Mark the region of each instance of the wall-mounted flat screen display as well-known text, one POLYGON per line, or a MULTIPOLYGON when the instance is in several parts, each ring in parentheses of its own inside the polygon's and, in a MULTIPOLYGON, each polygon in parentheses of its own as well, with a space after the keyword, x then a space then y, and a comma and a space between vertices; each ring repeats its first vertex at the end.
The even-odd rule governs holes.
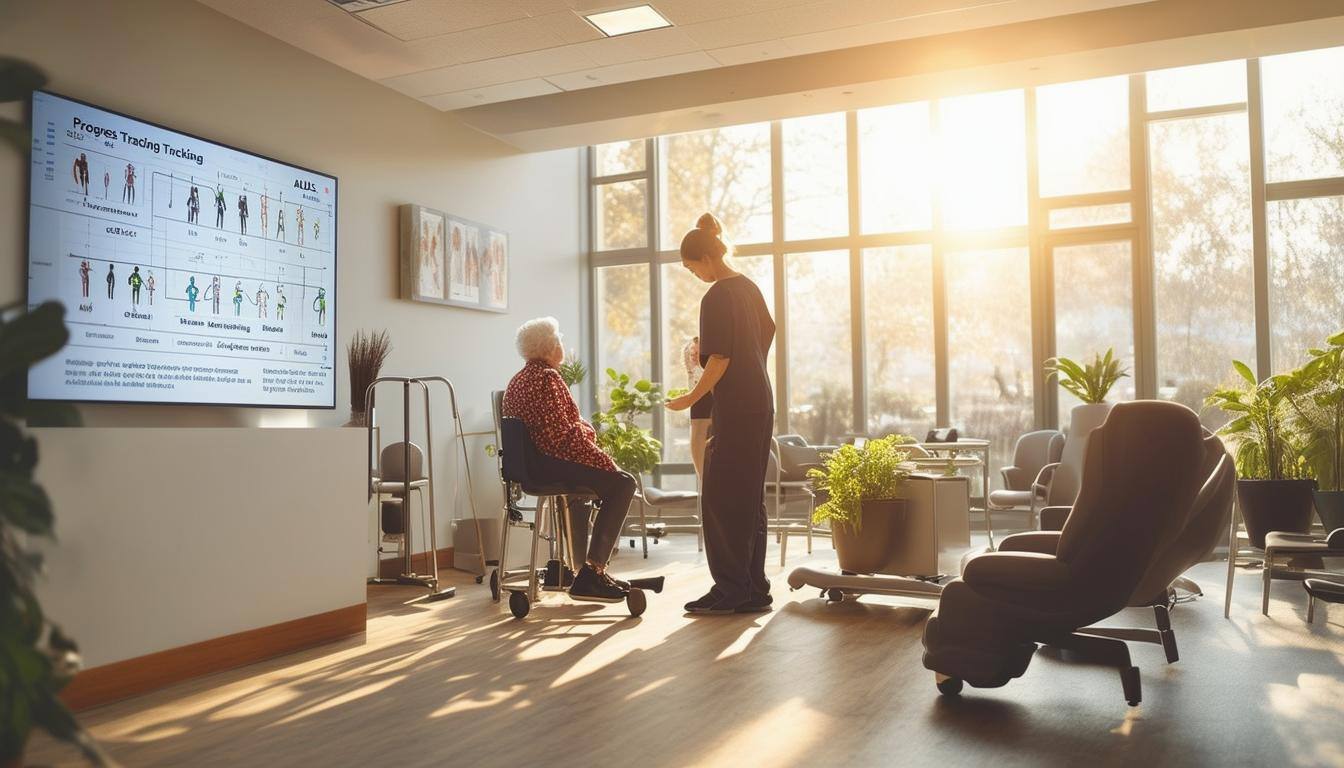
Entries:
POLYGON ((335 406, 337 178, 230 147, 41 90, 33 95, 28 277, 29 306, 53 300, 63 303, 71 336, 68 346, 29 371, 29 397, 50 400, 331 408, 335 406))

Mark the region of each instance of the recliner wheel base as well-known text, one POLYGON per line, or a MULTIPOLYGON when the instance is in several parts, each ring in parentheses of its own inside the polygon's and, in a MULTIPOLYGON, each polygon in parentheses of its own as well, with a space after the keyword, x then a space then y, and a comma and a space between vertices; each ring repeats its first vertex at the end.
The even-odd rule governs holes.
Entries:
POLYGON ((963 680, 959 678, 948 677, 936 680, 936 686, 940 693, 945 696, 953 696, 958 695, 962 692, 964 685, 963 680))

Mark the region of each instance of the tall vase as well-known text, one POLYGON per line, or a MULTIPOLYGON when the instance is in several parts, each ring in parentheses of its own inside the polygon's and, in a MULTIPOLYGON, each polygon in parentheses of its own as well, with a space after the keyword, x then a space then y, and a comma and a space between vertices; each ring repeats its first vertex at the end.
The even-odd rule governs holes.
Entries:
POLYGON ((1093 430, 1105 422, 1113 404, 1103 402, 1095 404, 1079 404, 1070 411, 1070 421, 1060 466, 1056 470, 1051 481, 1047 505, 1073 505, 1081 485, 1081 473, 1088 437, 1093 430))

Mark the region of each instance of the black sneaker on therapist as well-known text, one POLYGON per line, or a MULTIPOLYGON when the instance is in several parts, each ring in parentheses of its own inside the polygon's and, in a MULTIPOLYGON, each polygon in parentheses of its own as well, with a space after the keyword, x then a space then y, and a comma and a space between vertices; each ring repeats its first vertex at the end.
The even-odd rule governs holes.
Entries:
POLYGON ((627 590, 623 589, 611 580, 598 573, 589 565, 585 564, 575 576, 574 581, 569 591, 570 597, 581 600, 604 602, 619 602, 625 599, 627 595, 627 590))

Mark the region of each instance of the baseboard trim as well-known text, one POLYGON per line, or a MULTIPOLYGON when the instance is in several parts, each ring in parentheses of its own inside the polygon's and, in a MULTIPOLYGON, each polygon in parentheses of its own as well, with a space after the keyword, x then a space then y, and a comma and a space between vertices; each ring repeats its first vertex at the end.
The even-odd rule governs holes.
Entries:
POLYGON ((71 709, 79 711, 145 693, 196 677, 230 669, 363 633, 366 628, 367 604, 360 603, 343 608, 87 669, 80 672, 61 693, 61 698, 71 709))
MULTIPOLYGON (((399 557, 379 559, 379 578, 394 578, 401 575, 404 561, 399 557)), ((412 553, 412 570, 417 573, 424 574, 429 572, 428 551, 412 553)), ((446 547, 437 550, 437 560, 439 569, 452 568, 454 563, 454 547, 446 547)))

